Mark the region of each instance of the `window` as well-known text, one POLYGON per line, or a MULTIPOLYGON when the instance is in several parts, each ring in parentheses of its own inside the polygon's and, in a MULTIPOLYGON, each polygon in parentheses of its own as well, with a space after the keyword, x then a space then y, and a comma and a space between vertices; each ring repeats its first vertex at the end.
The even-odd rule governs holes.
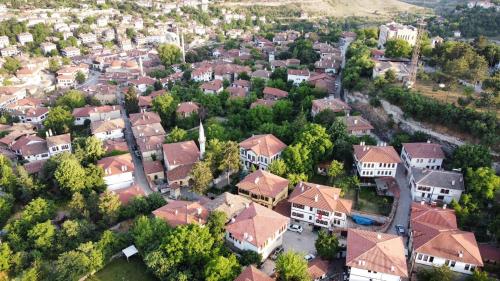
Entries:
POLYGON ((465 270, 469 270, 470 269, 470 265, 469 264, 465 264, 464 268, 465 270))
POLYGON ((324 211, 320 210, 317 210, 317 214, 320 215, 325 216, 329 216, 329 212, 324 211))
POLYGON ((324 225, 328 225, 328 222, 326 221, 317 219, 316 222, 316 223, 324 225))
POLYGON ((430 258, 429 256, 429 262, 433 262, 434 258, 432 255, 430 258))
POLYGON ((423 255, 422 254, 418 254, 417 256, 417 260, 422 260, 423 255))
POLYGON ((449 190, 447 189, 441 189, 441 191, 440 192, 444 194, 449 194, 449 190))
POLYGON ((295 212, 292 212, 292 216, 302 218, 304 218, 304 214, 295 212))
POLYGON ((293 207, 296 208, 303 209, 306 207, 304 205, 296 204, 298 203, 293 203, 293 207))
POLYGON ((342 213, 338 212, 334 212, 334 216, 338 217, 342 217, 342 213))

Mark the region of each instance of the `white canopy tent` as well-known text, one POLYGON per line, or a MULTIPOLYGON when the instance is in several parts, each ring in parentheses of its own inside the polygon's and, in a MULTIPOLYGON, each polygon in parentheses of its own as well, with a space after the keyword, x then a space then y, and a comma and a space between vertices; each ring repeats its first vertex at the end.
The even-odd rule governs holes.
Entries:
POLYGON ((122 250, 122 252, 126 257, 128 261, 128 258, 138 253, 138 251, 136 247, 134 246, 136 245, 132 245, 122 250))

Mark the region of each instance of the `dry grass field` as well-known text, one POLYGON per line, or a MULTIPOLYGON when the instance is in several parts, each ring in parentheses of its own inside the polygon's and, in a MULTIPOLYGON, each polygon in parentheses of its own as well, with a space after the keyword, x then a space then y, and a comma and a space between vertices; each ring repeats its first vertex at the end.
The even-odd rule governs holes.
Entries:
POLYGON ((271 7, 285 5, 289 6, 293 5, 308 13, 312 17, 326 16, 341 17, 355 16, 360 17, 365 17, 383 19, 388 19, 401 12, 409 12, 414 13, 420 11, 424 12, 425 8, 417 6, 396 0, 300 0, 247 0, 239 1, 233 0, 231 1, 226 1, 221 5, 230 7, 255 6, 253 5, 269 6, 271 7))

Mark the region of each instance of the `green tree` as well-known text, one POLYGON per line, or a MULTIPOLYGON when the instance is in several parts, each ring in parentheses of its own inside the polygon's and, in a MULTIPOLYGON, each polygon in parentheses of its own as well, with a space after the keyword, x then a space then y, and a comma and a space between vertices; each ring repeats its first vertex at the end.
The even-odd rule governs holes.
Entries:
POLYGON ((99 212, 102 216, 103 220, 109 225, 114 224, 116 221, 118 217, 121 205, 118 195, 108 191, 107 190, 104 194, 100 196, 99 201, 99 212))
POLYGON ((0 243, 0 271, 5 272, 3 271, 8 271, 10 268, 12 263, 12 259, 13 253, 8 243, 0 243))
POLYGON ((177 106, 177 103, 172 95, 168 94, 160 95, 153 99, 152 106, 153 111, 157 112, 161 118, 163 124, 166 128, 170 128, 174 124, 173 120, 174 120, 175 111, 177 106))
POLYGON ((385 45, 385 56, 391 58, 397 58, 408 57, 410 56, 412 51, 412 47, 410 45, 406 40, 402 39, 388 39, 385 45))
POLYGON ((176 127, 174 127, 171 131, 166 137, 165 139, 165 143, 174 143, 184 141, 188 139, 188 134, 186 130, 176 127))
POLYGON ((487 272, 483 271, 475 270, 472 275, 467 278, 466 280, 469 281, 494 281, 495 279, 489 277, 487 272))
POLYGON ((230 254, 229 257, 219 256, 215 257, 209 261, 205 268, 205 281, 233 281, 238 275, 241 271, 241 267, 236 258, 234 254, 230 254))
POLYGON ((77 281, 91 270, 91 262, 89 257, 87 257, 85 253, 78 251, 70 251, 64 253, 60 255, 55 263, 55 268, 54 268, 56 279, 58 281, 77 281))
POLYGON ((335 160, 333 160, 330 165, 328 169, 327 174, 330 178, 330 182, 332 182, 336 179, 344 174, 344 165, 342 162, 335 160))
POLYGON ((175 45, 171 44, 161 44, 163 45, 159 45, 157 49, 159 57, 163 64, 167 67, 169 67, 174 64, 180 63, 182 58, 182 54, 180 49, 175 45))
POLYGON ((471 168, 467 169, 466 177, 467 185, 467 191, 477 194, 482 198, 491 200, 495 198, 496 191, 500 189, 500 177, 496 175, 494 170, 489 167, 482 167, 475 170, 471 168))
POLYGON ((23 211, 21 215, 21 220, 29 225, 45 221, 51 219, 55 212, 55 208, 52 202, 41 198, 36 198, 28 203, 23 211))
POLYGON ((298 174, 303 173, 307 173, 305 174, 311 173, 313 166, 313 162, 311 153, 310 149, 301 143, 296 143, 298 144, 288 146, 283 152, 282 158, 286 165, 288 172, 298 174))
POLYGON ((142 253, 148 253, 153 250, 157 249, 160 243, 170 230, 169 226, 167 224, 164 220, 157 218, 149 218, 145 216, 139 216, 135 221, 132 230, 132 235, 134 239, 134 243, 142 253))
POLYGON ((229 184, 229 176, 230 172, 234 171, 238 171, 240 167, 239 150, 239 144, 233 141, 228 141, 224 143, 224 147, 222 152, 222 156, 223 156, 218 168, 221 171, 225 171, 227 176, 227 180, 229 184))
POLYGON ((261 124, 270 123, 272 123, 273 119, 273 112, 270 108, 262 106, 256 106, 256 107, 249 109, 245 117, 247 125, 249 128, 254 129, 258 128, 261 124))
POLYGON ((77 192, 76 192, 72 194, 72 197, 69 203, 68 202, 68 207, 70 214, 72 218, 89 218, 90 214, 88 209, 86 207, 86 202, 85 198, 81 193, 77 192))
POLYGON ((213 176, 210 167, 210 163, 206 161, 200 161, 196 163, 195 163, 191 172, 191 175, 193 182, 192 190, 197 193, 199 194, 203 194, 209 187, 213 179, 213 176))
POLYGON ((106 151, 102 141, 94 136, 90 136, 76 143, 75 154, 77 158, 85 163, 96 163, 96 161, 102 158, 106 153, 106 151))
POLYGON ((78 83, 79 84, 83 84, 85 82, 86 78, 85 74, 83 72, 79 71, 78 71, 75 77, 75 79, 78 83))
POLYGON ((245 250, 240 252, 240 264, 243 266, 247 266, 252 264, 254 265, 258 265, 262 260, 262 255, 258 253, 251 250, 245 250))
POLYGON ((334 234, 330 234, 323 230, 318 231, 318 237, 316 241, 315 242, 315 247, 318 254, 321 258, 328 260, 332 260, 335 258, 339 248, 339 243, 337 238, 334 234))
POLYGON ((8 158, 2 154, 0 154, 0 187, 1 187, 5 190, 11 190, 13 187, 15 183, 15 177, 14 172, 12 168, 12 164, 8 158))
POLYGON ((276 261, 276 271, 278 279, 276 280, 285 281, 310 281, 311 279, 307 270, 308 266, 306 261, 301 255, 297 253, 292 251, 288 251, 278 256, 278 258, 276 261))
POLYGON ((4 224, 11 215, 13 210, 14 201, 14 197, 10 194, 4 194, 4 195, 0 197, 0 226, 4 224))
POLYGON ((308 124, 304 129, 298 136, 297 139, 303 146, 308 148, 311 154, 313 161, 315 161, 328 157, 331 153, 332 147, 333 149, 333 144, 330 139, 329 135, 324 127, 320 125, 316 124, 308 124))
POLYGON ((207 225, 209 228, 210 232, 215 239, 216 242, 223 242, 224 237, 225 233, 225 225, 228 220, 227 216, 224 212, 220 211, 214 211, 210 213, 210 214, 207 221, 207 225))
POLYGON ((124 98, 125 102, 125 107, 128 113, 128 114, 135 113, 139 112, 138 97, 137 92, 134 86, 130 86, 125 94, 124 98))
POLYGON ((85 187, 85 183, 84 179, 86 175, 85 169, 81 165, 74 155, 69 154, 68 152, 65 156, 61 157, 61 161, 58 165, 56 171, 55 169, 54 177, 57 183, 61 189, 71 194, 73 193, 82 191, 85 187))
POLYGON ((308 175, 304 173, 289 173, 287 176, 288 181, 289 179, 289 187, 292 188, 302 181, 307 181, 308 179, 308 175))
POLYGON ((28 231, 28 237, 30 240, 30 242, 33 246, 36 249, 46 253, 52 250, 54 245, 53 245, 56 235, 56 231, 55 227, 49 219, 45 222, 36 224, 33 228, 28 231))
POLYGON ((451 270, 450 268, 444 265, 440 267, 432 267, 429 269, 421 269, 417 272, 417 276, 418 280, 427 281, 450 281, 455 280, 455 275, 451 270))
POLYGON ((20 63, 17 59, 11 57, 7 57, 6 56, 5 61, 3 64, 3 69, 4 69, 10 74, 15 74, 17 70, 21 68, 21 64, 20 63))
POLYGON ((56 99, 56 106, 62 106, 69 110, 73 110, 74 108, 78 108, 83 107, 86 105, 85 96, 81 91, 75 90, 70 90, 61 96, 56 99))
POLYGON ((54 58, 51 58, 49 61, 49 68, 48 68, 50 72, 55 73, 61 68, 61 66, 58 60, 54 58))
POLYGON ((489 150, 485 146, 479 145, 466 144, 459 147, 455 150, 453 154, 452 163, 454 168, 460 168, 465 171, 469 168, 475 169, 481 167, 491 167, 492 159, 489 150))
POLYGON ((48 129, 52 129, 55 134, 61 134, 68 133, 73 124, 74 118, 71 113, 63 107, 57 106, 50 110, 47 117, 44 122, 44 126, 48 129))
POLYGON ((284 161, 280 158, 277 159, 272 161, 270 165, 268 167, 269 172, 270 172, 281 177, 285 176, 287 172, 287 167, 284 161))

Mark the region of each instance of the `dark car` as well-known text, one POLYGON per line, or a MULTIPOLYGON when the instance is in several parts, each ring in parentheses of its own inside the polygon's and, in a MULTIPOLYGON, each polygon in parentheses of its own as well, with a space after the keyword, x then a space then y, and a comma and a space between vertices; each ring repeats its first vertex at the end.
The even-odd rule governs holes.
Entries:
POLYGON ((404 236, 405 234, 405 229, 402 225, 398 224, 396 225, 395 226, 396 230, 398 234, 399 235, 400 235, 404 236))

